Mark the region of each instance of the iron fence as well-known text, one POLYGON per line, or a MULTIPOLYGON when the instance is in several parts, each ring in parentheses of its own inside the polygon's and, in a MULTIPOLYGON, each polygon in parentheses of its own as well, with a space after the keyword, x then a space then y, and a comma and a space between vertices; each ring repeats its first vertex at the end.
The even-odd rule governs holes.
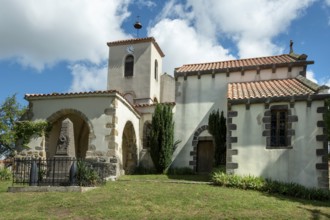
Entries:
POLYGON ((12 172, 13 174, 13 185, 18 184, 34 186, 93 186, 105 183, 107 175, 107 164, 88 160, 82 159, 59 157, 55 157, 47 159, 19 158, 15 158, 13 162, 12 172))

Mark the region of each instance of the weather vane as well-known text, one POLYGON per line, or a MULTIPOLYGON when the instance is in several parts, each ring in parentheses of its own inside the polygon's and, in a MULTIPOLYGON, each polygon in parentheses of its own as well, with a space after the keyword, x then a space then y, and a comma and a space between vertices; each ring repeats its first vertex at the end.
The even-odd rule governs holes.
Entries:
POLYGON ((137 38, 139 38, 139 31, 142 27, 142 25, 139 20, 140 16, 137 16, 137 20, 134 25, 134 27, 137 31, 137 38))

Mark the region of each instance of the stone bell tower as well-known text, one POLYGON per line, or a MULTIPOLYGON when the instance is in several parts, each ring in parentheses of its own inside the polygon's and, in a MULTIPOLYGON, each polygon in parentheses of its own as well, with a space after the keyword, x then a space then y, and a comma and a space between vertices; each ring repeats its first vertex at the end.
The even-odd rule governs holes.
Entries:
POLYGON ((160 101, 160 91, 162 67, 162 60, 164 54, 154 38, 152 37, 140 38, 118 41, 106 43, 109 47, 109 62, 108 71, 107 90, 117 90, 123 94, 132 104, 150 104, 160 101))

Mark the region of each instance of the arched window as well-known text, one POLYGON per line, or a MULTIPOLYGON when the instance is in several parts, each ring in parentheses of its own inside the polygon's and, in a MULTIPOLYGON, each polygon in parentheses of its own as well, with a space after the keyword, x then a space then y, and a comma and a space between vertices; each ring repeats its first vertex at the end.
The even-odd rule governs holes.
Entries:
POLYGON ((131 77, 133 76, 134 64, 134 57, 132 55, 128 55, 125 60, 125 65, 124 76, 127 77, 131 77))
POLYGON ((158 62, 159 61, 155 60, 154 73, 155 80, 159 79, 158 78, 158 62))

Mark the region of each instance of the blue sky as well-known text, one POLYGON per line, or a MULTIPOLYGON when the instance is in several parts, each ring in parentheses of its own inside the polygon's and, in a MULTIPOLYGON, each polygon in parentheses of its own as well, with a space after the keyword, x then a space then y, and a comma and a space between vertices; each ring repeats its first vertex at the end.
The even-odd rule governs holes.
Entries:
POLYGON ((101 90, 106 89, 108 49, 106 42, 136 37, 136 31, 132 27, 138 15, 143 26, 139 33, 139 37, 154 36, 166 55, 163 62, 163 71, 173 75, 173 68, 189 63, 206 62, 288 53, 290 39, 294 40, 294 52, 307 54, 309 60, 314 60, 315 64, 308 67, 308 77, 320 84, 330 85, 330 59, 328 54, 330 50, 330 0, 237 0, 233 1, 221 0, 189 0, 185 1, 171 0, 94 0, 74 0, 68 1, 46 0, 0 0, 0 74, 1 78, 0 103, 7 97, 15 93, 22 104, 27 105, 23 94, 101 90))

